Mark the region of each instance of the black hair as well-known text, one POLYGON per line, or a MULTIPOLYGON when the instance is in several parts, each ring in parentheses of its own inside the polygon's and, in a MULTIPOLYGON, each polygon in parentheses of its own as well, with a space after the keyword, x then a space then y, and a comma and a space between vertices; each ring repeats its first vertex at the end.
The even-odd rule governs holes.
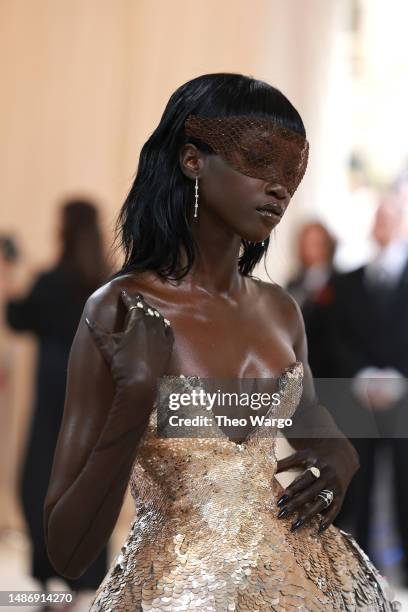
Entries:
MULTIPOLYGON (((215 73, 194 78, 181 86, 171 95, 158 125, 142 148, 136 176, 117 219, 114 242, 124 250, 124 264, 111 278, 135 271, 152 270, 163 278, 175 280, 183 278, 189 271, 194 261, 195 245, 189 222, 189 216, 194 195, 193 182, 183 174, 179 162, 179 151, 186 142, 193 142, 201 151, 212 154, 210 147, 185 135, 184 124, 188 115, 193 114, 208 117, 220 117, 234 115, 250 115, 271 119, 283 126, 305 136, 305 129, 300 115, 289 101, 279 90, 264 82, 244 75, 229 73, 215 73), (181 267, 181 247, 185 252, 187 264, 181 267)), ((238 266, 239 272, 248 277, 265 252, 264 246, 242 239, 238 266)), ((264 241, 267 249, 270 238, 264 241)))
POLYGON ((65 199, 61 206, 60 212, 61 224, 60 236, 61 240, 61 248, 58 261, 58 265, 69 278, 75 279, 75 285, 84 292, 87 297, 98 288, 102 283, 106 282, 108 276, 111 272, 111 268, 107 259, 103 242, 103 236, 97 206, 93 201, 86 197, 79 196, 65 199))

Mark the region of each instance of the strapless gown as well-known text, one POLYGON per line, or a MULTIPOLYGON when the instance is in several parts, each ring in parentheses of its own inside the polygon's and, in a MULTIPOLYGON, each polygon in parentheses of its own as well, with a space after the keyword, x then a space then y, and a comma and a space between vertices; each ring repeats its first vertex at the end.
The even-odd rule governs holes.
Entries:
MULTIPOLYGON (((90 608, 90 612, 186 611, 195 610, 212 612, 241 611, 319 611, 344 610, 385 611, 401 609, 398 602, 393 602, 388 585, 350 535, 333 526, 317 536, 318 518, 294 533, 289 530, 294 518, 278 519, 276 502, 282 493, 282 487, 274 476, 277 463, 275 451, 277 428, 260 426, 250 432, 242 444, 235 443, 219 428, 215 428, 213 438, 157 438, 156 433, 158 400, 157 399, 131 472, 130 485, 135 504, 135 515, 127 538, 96 593, 90 608)), ((290 418, 294 413, 301 396, 303 368, 299 361, 285 370, 278 380, 281 397, 279 417, 290 418)), ((170 393, 190 389, 201 380, 197 377, 171 377, 163 377, 170 393)))

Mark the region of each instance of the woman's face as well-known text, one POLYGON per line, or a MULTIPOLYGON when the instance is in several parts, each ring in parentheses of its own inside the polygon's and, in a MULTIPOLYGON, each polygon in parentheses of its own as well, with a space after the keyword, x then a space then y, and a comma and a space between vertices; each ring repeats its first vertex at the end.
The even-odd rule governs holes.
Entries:
POLYGON ((314 266, 330 264, 333 257, 332 239, 325 228, 318 224, 311 224, 304 227, 299 237, 299 253, 302 264, 305 268, 314 266))
POLYGON ((198 173, 199 179, 199 216, 217 218, 221 221, 242 239, 257 243, 265 240, 280 221, 290 201, 290 195, 285 186, 266 180, 250 177, 232 168, 220 155, 204 155, 202 167, 198 173))

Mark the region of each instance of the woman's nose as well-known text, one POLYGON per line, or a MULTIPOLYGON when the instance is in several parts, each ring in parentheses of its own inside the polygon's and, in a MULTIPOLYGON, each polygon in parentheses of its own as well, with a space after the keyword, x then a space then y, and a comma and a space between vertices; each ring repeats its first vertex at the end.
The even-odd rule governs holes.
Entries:
POLYGON ((290 195, 288 191, 285 187, 280 184, 276 183, 267 183, 265 190, 268 195, 270 195, 279 200, 283 200, 287 201, 290 199, 290 195))

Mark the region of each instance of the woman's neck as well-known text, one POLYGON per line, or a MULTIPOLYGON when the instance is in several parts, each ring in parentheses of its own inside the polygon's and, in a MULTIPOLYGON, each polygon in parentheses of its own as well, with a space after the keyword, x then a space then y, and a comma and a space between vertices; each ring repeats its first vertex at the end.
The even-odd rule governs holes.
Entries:
MULTIPOLYGON (((200 219, 197 224, 193 223, 192 229, 197 245, 194 263, 191 269, 183 281, 192 289, 204 290, 211 294, 218 294, 231 295, 241 291, 244 280, 238 269, 238 261, 241 243, 241 238, 226 227, 216 223, 209 224, 200 219)), ((182 255, 183 266, 186 260, 182 255)))

